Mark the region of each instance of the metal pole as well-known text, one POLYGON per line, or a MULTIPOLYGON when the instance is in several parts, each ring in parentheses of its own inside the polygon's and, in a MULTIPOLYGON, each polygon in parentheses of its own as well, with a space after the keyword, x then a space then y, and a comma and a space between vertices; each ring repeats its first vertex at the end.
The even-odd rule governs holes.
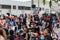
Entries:
POLYGON ((31 0, 31 16, 33 14, 33 10, 32 6, 34 2, 35 1, 31 0))
POLYGON ((39 1, 41 0, 38 0, 38 14, 39 12, 39 1))
POLYGON ((11 5, 11 15, 13 10, 13 5, 11 5))
POLYGON ((32 6, 34 2, 33 0, 32 0, 32 6))

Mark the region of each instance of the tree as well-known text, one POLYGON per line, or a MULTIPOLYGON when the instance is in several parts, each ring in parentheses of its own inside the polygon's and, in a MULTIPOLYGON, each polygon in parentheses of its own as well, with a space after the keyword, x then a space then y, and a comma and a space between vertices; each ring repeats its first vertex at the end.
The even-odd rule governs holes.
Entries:
POLYGON ((45 5, 45 0, 43 0, 43 5, 45 5))
POLYGON ((52 0, 50 0, 49 5, 50 9, 52 5, 52 0))

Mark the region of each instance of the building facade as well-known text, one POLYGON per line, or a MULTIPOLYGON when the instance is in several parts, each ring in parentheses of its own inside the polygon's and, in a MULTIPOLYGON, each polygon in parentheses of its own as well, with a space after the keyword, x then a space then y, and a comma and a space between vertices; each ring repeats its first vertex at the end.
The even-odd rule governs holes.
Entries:
POLYGON ((23 13, 31 13, 31 3, 29 2, 24 2, 16 1, 4 0, 0 0, 0 16, 1 14, 12 13, 10 14, 18 15, 18 16, 23 13))
MULTIPOLYGON (((23 13, 31 13, 31 8, 32 2, 31 1, 23 2, 17 1, 5 0, 0 0, 0 15, 3 14, 10 13, 15 15, 19 15, 18 16, 23 13)), ((44 7, 46 9, 50 9, 49 5, 49 1, 51 0, 46 0, 46 2, 44 6, 42 1, 44 0, 38 0, 40 1, 36 0, 33 0, 33 2, 36 6, 38 9, 38 5, 39 7, 44 7), (39 2, 39 6, 38 3, 39 2)), ((54 5, 58 5, 54 2, 52 2, 52 6, 54 5)))

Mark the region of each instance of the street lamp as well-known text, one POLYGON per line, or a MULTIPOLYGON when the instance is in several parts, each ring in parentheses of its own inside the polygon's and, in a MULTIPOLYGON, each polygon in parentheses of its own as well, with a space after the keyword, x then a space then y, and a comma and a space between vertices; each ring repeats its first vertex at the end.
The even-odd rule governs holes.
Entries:
POLYGON ((39 1, 41 0, 38 0, 38 14, 39 12, 39 3, 40 5, 39 1))

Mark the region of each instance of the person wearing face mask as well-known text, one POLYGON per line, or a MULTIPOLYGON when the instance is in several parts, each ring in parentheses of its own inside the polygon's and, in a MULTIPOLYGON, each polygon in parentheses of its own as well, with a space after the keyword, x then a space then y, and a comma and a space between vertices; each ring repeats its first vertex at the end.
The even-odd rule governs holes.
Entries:
POLYGON ((49 32, 51 31, 47 28, 46 30, 45 28, 43 32, 45 40, 53 40, 49 32))

